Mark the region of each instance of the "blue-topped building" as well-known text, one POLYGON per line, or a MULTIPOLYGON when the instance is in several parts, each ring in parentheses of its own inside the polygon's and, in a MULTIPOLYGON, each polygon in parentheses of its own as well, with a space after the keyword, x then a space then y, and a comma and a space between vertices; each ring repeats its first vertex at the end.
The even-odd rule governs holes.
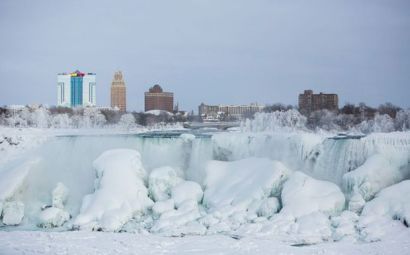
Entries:
POLYGON ((62 73, 58 74, 57 95, 57 105, 67 107, 79 107, 96 106, 96 73, 83 73, 78 70, 72 73, 62 73))

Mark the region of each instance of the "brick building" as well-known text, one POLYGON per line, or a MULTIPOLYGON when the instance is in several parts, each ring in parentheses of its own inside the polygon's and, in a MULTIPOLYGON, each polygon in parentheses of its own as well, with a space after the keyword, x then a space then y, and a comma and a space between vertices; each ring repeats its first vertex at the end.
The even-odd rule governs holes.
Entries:
POLYGON ((118 108, 120 111, 125 112, 126 110, 126 88, 122 73, 121 71, 117 71, 119 72, 115 72, 113 82, 112 80, 111 89, 111 107, 114 108, 118 108))
POLYGON ((174 96, 172 92, 163 92, 163 90, 160 85, 157 84, 150 88, 148 92, 145 92, 145 111, 156 110, 162 110, 170 112, 173 112, 174 96))
POLYGON ((338 106, 338 95, 336 94, 325 94, 323 93, 315 94, 314 95, 312 90, 305 90, 303 94, 299 94, 299 111, 303 114, 308 114, 311 112, 324 109, 332 111, 338 111, 339 107, 338 106))

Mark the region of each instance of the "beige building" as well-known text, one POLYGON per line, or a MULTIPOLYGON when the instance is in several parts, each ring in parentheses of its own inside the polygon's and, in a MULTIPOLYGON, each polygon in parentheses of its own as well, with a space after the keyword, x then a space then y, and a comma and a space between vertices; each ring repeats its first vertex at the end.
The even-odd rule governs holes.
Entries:
POLYGON ((255 104, 245 105, 208 105, 201 103, 198 108, 199 116, 204 120, 219 120, 225 117, 231 117, 237 119, 242 119, 250 116, 257 112, 263 111, 264 105, 255 104))
POLYGON ((126 110, 126 88, 125 83, 123 79, 123 75, 121 71, 117 71, 119 72, 115 72, 113 82, 112 80, 111 89, 111 107, 114 108, 118 108, 120 111, 125 112, 126 110))

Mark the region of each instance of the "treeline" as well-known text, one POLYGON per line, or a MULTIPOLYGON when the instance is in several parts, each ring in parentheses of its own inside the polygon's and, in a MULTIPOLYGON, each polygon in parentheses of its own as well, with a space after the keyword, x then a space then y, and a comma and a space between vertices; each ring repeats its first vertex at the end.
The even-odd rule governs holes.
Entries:
MULTIPOLYGON (((380 106, 376 108, 369 106, 364 103, 359 103, 358 105, 347 103, 337 112, 325 110, 315 111, 305 115, 306 119, 306 127, 312 130, 316 129, 348 131, 349 130, 354 130, 365 133, 376 132, 386 132, 408 130, 410 129, 410 109, 403 109, 390 103, 381 104, 380 106)), ((279 111, 285 111, 298 109, 294 106, 281 104, 274 104, 264 108, 264 112, 269 113, 279 111)))
POLYGON ((92 108, 79 108, 55 107, 45 107, 41 106, 29 106, 14 108, 0 107, 0 125, 15 127, 59 128, 89 128, 114 126, 130 128, 141 126, 152 126, 160 123, 171 124, 183 122, 192 119, 191 115, 178 112, 172 114, 165 112, 158 112, 158 114, 153 114, 141 112, 136 112, 124 113, 116 110, 92 108))

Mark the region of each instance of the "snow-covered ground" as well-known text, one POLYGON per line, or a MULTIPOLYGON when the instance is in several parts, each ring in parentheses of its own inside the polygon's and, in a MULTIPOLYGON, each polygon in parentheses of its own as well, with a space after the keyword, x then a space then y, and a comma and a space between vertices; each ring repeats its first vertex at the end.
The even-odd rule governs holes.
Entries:
POLYGON ((98 130, 53 130, 0 128, 2 142, 0 150, 0 254, 70 253, 75 254, 156 253, 185 254, 197 253, 258 254, 275 253, 294 254, 401 254, 410 249, 410 199, 406 199, 410 188, 410 132, 374 133, 360 139, 332 139, 329 133, 315 133, 303 131, 225 132, 203 135, 187 134, 167 136, 159 135, 141 135, 141 130, 128 131, 98 130))

